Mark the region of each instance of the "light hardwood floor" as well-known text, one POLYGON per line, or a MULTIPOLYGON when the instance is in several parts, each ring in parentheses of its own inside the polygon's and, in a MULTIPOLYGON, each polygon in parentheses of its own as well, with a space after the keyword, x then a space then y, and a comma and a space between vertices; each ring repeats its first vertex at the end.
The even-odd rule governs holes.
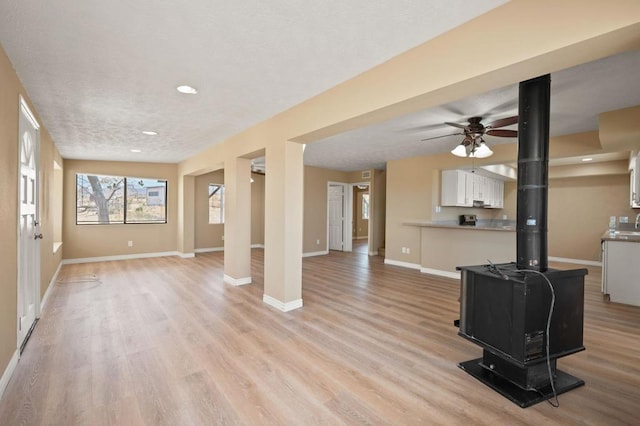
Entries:
POLYGON ((611 304, 601 299, 599 268, 591 268, 586 284, 585 351, 559 360, 559 368, 585 380, 587 385, 560 396, 560 409, 543 403, 523 410, 457 368, 456 363, 481 356, 481 349, 458 336, 452 321, 458 317, 458 282, 426 275, 416 271, 384 265, 381 258, 337 252, 303 260, 303 308, 284 314, 263 304, 263 251, 253 250, 253 284, 236 288, 222 283, 223 253, 200 254, 192 260, 172 257, 64 266, 47 305, 0 404, 0 425, 144 424, 148 425, 215 424, 411 424, 639 424, 640 415, 640 308, 611 304), (75 282, 88 274, 95 274, 100 282, 75 282))

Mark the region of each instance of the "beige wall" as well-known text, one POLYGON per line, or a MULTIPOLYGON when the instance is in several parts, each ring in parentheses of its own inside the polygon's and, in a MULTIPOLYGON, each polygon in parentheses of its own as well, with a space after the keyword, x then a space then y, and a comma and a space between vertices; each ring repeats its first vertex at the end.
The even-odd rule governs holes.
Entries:
POLYGON ((636 215, 640 211, 629 208, 629 175, 611 175, 557 179, 550 179, 549 184, 548 213, 549 218, 548 235, 548 251, 550 256, 596 261, 600 261, 600 237, 607 229, 610 216, 627 216, 632 223, 636 215))
POLYGON ((264 217, 265 209, 265 201, 264 197, 265 191, 265 175, 257 173, 253 173, 251 174, 253 181, 251 188, 251 228, 251 245, 264 245, 264 233, 265 221, 264 217))
MULTIPOLYGON (((205 174, 195 177, 195 249, 208 249, 212 248, 223 249, 224 245, 223 237, 224 233, 224 224, 210 224, 208 220, 208 184, 224 184, 224 170, 219 170, 205 174)), ((252 173, 251 196, 251 245, 264 245, 264 190, 265 176, 258 173, 252 173)))
POLYGON ((224 170, 220 170, 195 177, 195 249, 219 248, 223 249, 224 243, 223 239, 224 231, 224 224, 209 224, 208 217, 208 184, 224 184, 224 170))
POLYGON ((26 99, 40 124, 40 153, 41 187, 40 198, 41 230, 44 237, 41 241, 40 276, 40 295, 44 296, 61 260, 61 251, 53 253, 53 217, 55 212, 53 205, 62 194, 53 194, 52 173, 54 159, 62 162, 51 138, 30 101, 3 49, 0 46, 0 201, 0 228, 3 234, 0 250, 0 375, 2 375, 16 349, 17 343, 17 262, 18 190, 18 107, 20 94, 26 99))
POLYGON ((372 202, 373 222, 371 227, 372 233, 370 244, 372 251, 376 252, 385 247, 386 205, 387 188, 386 183, 386 171, 378 170, 373 170, 374 176, 372 191, 373 195, 372 202))
POLYGON ((177 250, 176 222, 177 210, 177 164, 172 164, 64 160, 64 198, 63 221, 63 254, 65 259, 70 259, 147 253, 172 252, 177 250), (93 173, 107 175, 167 179, 167 224, 124 224, 102 225, 76 225, 75 205, 76 173, 93 173), (133 241, 133 247, 128 247, 128 241, 133 241))
POLYGON ((317 252, 327 250, 327 186, 329 181, 338 182, 347 182, 348 174, 344 172, 314 167, 306 166, 304 169, 304 194, 303 233, 303 253, 317 252))

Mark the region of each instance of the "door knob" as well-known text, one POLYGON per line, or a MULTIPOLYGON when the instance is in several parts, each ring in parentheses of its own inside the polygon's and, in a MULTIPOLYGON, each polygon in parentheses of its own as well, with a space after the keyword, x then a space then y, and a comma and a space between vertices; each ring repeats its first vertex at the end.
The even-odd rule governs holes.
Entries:
POLYGON ((39 239, 43 239, 43 235, 41 233, 39 234, 34 234, 34 238, 35 240, 39 239))

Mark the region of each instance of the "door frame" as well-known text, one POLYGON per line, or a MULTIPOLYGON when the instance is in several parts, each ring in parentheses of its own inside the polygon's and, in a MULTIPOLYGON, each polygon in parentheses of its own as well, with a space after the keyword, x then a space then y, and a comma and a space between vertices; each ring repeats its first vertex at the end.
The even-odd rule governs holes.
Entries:
MULTIPOLYGON (((16 337, 17 347, 20 348, 23 342, 20 341, 20 320, 21 286, 21 259, 22 245, 20 233, 21 233, 21 212, 20 208, 21 200, 20 188, 21 158, 21 144, 20 125, 18 121, 18 138, 17 168, 16 172, 17 176, 17 218, 16 228, 17 238, 17 280, 16 284, 17 294, 17 312, 16 337)), ((23 96, 19 94, 18 113, 19 111, 18 120, 23 113, 25 117, 35 129, 36 135, 34 158, 36 171, 35 176, 35 193, 36 206, 35 215, 38 222, 40 221, 41 195, 40 144, 40 125, 31 110, 23 96)), ((30 260, 34 266, 34 298, 35 320, 39 319, 41 315, 40 262, 40 240, 37 240, 37 247, 34 254, 34 259, 30 260)))
POLYGON ((342 210, 343 220, 342 234, 343 240, 343 252, 351 252, 352 248, 351 233, 352 233, 351 220, 346 220, 352 212, 352 193, 348 190, 352 190, 352 185, 343 182, 327 181, 327 193, 326 197, 327 203, 326 230, 326 251, 329 252, 329 229, 330 199, 329 188, 332 186, 341 186, 343 189, 343 212, 342 210))
MULTIPOLYGON (((351 195, 351 207, 350 211, 351 215, 351 218, 353 218, 353 210, 355 207, 354 203, 358 200, 353 200, 353 196, 354 188, 358 186, 366 185, 368 189, 370 203, 369 212, 369 218, 367 228, 367 247, 368 247, 367 251, 368 255, 372 255, 372 233, 373 213, 372 202, 371 204, 372 196, 372 185, 370 181, 365 181, 361 182, 349 184, 349 191, 351 195)), ((350 220, 349 228, 349 234, 351 239, 353 235, 353 220, 350 220)))

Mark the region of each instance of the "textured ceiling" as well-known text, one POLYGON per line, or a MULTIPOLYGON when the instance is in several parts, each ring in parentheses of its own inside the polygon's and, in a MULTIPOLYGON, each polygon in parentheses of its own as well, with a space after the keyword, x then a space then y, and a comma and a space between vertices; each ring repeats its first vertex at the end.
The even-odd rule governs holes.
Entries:
POLYGON ((305 0, 192 0, 185 2, 146 0, 127 1, 81 0, 31 1, 1 0, 0 5, 0 40, 36 108, 64 158, 82 159, 178 162, 249 127, 475 17, 501 4, 507 0, 348 0, 309 1, 305 0), (200 90, 197 96, 180 95, 174 88, 181 84, 189 84, 200 90), (142 129, 160 132, 156 137, 143 136, 142 129), (143 149, 141 154, 131 154, 130 148, 143 149))
MULTIPOLYGON (((305 152, 305 164, 345 171, 352 171, 373 168, 384 168, 387 160, 435 154, 449 151, 462 141, 461 135, 421 142, 425 138, 456 133, 458 129, 442 124, 448 122, 466 123, 467 118, 478 115, 484 117, 483 123, 518 114, 518 86, 514 85, 401 117, 382 123, 341 134, 307 145, 305 152)), ((640 105, 640 92, 638 88, 638 71, 640 67, 640 52, 632 51, 557 72, 551 75, 551 115, 550 130, 551 136, 556 136, 597 130, 599 113, 640 105)), ((515 143, 516 139, 485 136, 485 140, 490 146, 502 143, 515 143)), ((509 128, 517 129, 517 125, 509 128)))

